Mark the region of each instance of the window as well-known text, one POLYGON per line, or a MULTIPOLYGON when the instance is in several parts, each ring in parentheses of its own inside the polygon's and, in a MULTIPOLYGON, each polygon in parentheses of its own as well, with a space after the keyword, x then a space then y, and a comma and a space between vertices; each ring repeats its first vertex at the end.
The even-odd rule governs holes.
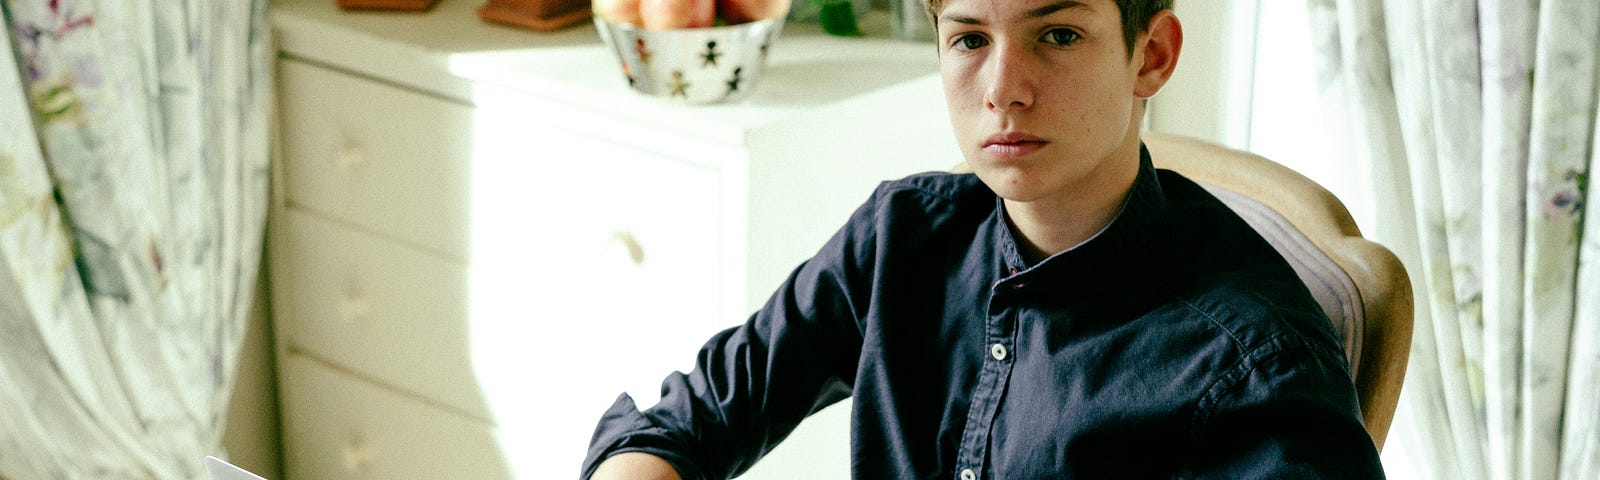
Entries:
POLYGON ((1349 209, 1359 225, 1371 226, 1375 220, 1370 203, 1371 192, 1362 190, 1368 186, 1358 178, 1359 171, 1349 158, 1341 155, 1335 147, 1325 113, 1314 70, 1315 52, 1312 48, 1306 2, 1302 0, 1258 1, 1252 81, 1246 149, 1279 162, 1314 180, 1335 194, 1349 209))

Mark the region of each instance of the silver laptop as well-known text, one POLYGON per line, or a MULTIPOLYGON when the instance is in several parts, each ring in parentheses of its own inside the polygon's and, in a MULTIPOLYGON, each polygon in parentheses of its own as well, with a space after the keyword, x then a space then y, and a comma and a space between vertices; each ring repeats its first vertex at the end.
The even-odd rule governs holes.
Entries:
POLYGON ((205 468, 211 480, 265 480, 264 478, 249 472, 225 461, 212 456, 206 456, 204 463, 205 468))

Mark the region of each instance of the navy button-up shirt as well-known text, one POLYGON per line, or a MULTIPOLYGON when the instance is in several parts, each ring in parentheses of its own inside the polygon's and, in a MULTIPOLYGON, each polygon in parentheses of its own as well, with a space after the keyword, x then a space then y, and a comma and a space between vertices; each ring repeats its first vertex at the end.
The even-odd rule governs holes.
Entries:
POLYGON ((663 382, 661 402, 642 413, 625 394, 603 415, 581 473, 586 477, 607 456, 636 450, 664 458, 686 479, 727 479, 746 470, 812 412, 851 396, 853 475, 862 479, 1209 478, 1382 478, 1376 450, 1363 426, 1347 362, 1328 320, 1286 262, 1240 218, 1201 187, 1171 171, 1156 171, 1143 150, 1141 169, 1118 217, 1095 238, 1030 267, 1020 254, 999 198, 973 175, 925 174, 883 184, 816 256, 800 266, 748 323, 719 333, 701 349, 693 372, 672 374, 663 382))

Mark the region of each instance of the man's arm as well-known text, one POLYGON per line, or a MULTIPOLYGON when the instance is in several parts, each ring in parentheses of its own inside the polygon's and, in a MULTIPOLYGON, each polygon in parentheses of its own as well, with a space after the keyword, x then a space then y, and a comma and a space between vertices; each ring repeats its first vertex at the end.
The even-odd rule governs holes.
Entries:
POLYGON ((637 452, 628 452, 612 456, 603 461, 590 478, 592 480, 682 480, 675 469, 667 462, 661 458, 653 455, 637 452))
POLYGON ((1281 338, 1256 351, 1234 371, 1226 375, 1200 403, 1195 424, 1193 456, 1187 478, 1265 479, 1303 478, 1381 479, 1385 476, 1376 449, 1362 422, 1354 387, 1337 353, 1314 354, 1306 345, 1281 338))
POLYGON ((861 332, 857 320, 869 303, 871 263, 875 249, 875 196, 812 258, 797 268, 763 307, 744 324, 716 334, 700 349, 694 369, 687 373, 672 372, 662 383, 660 402, 641 412, 625 394, 606 412, 596 430, 582 471, 591 476, 617 452, 637 452, 651 455, 674 468, 677 476, 696 480, 730 478, 746 470, 811 413, 850 395, 861 347, 861 332))

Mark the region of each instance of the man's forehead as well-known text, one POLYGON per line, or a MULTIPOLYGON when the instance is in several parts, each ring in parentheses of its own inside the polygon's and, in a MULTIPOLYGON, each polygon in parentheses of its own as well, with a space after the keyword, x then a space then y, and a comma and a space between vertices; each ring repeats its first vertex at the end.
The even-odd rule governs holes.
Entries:
POLYGON ((1010 20, 1006 17, 1034 18, 1043 17, 1062 12, 1078 15, 1116 14, 1118 8, 1113 0, 944 0, 941 4, 937 16, 940 21, 952 20, 962 23, 981 22, 982 18, 997 17, 1010 20))

